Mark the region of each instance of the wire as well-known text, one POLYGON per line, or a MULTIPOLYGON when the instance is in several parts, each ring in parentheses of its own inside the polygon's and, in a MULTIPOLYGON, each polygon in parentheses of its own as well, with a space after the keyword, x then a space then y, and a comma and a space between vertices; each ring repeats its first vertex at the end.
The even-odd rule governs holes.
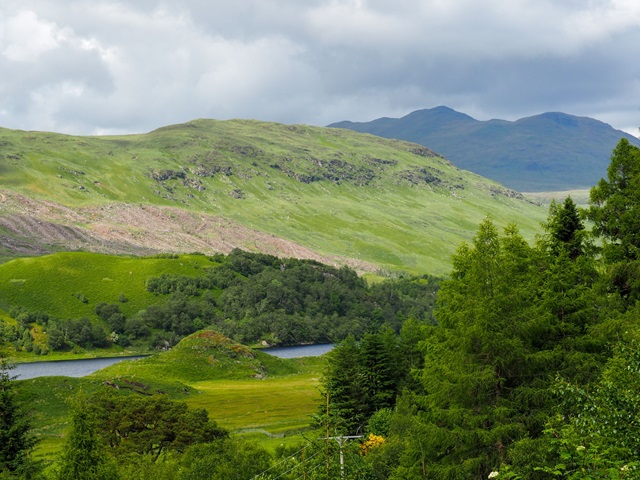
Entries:
MULTIPOLYGON (((285 472, 274 478, 271 480, 276 480, 285 475, 289 473, 295 469, 301 466, 301 464, 297 464, 285 472)), ((308 459, 305 459, 305 461, 315 457, 316 456, 322 452, 318 452, 308 459)))
MULTIPOLYGON (((306 472, 307 474, 312 472, 319 468, 319 467, 324 466, 324 463, 320 463, 314 467, 306 472)), ((304 479, 305 475, 303 472, 303 475, 294 479, 297 480, 304 479)))
POLYGON ((307 449, 307 444, 300 449, 296 452, 291 455, 290 456, 283 459, 279 462, 273 465, 266 470, 255 476, 251 478, 251 480, 255 480, 257 479, 274 468, 283 463, 289 459, 295 457, 298 453, 302 452, 306 447, 307 449))

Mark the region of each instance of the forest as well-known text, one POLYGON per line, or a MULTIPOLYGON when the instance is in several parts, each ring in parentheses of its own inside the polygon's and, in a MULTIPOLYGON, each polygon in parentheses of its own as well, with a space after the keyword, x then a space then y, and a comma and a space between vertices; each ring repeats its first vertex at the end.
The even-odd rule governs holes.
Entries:
POLYGON ((283 345, 336 342, 353 335, 359 338, 367 331, 377 331, 385 322, 397 330, 405 319, 410 317, 430 321, 439 279, 426 275, 418 277, 405 276, 395 281, 386 281, 370 285, 348 267, 337 268, 309 260, 283 259, 270 255, 247 252, 235 249, 230 254, 209 257, 211 267, 200 268, 197 275, 163 274, 146 278, 146 290, 156 295, 156 300, 134 314, 124 315, 122 306, 128 299, 123 293, 116 302, 99 302, 94 307, 95 318, 57 318, 44 311, 29 312, 24 306, 11 308, 10 314, 16 321, 15 325, 0 325, 0 343, 10 344, 18 351, 34 352, 42 356, 50 352, 78 349, 106 348, 111 345, 143 351, 170 348, 187 335, 208 326, 244 344, 283 345), (36 342, 33 333, 33 326, 39 326, 46 335, 46 341, 36 342))
MULTIPOLYGON (((528 244, 514 224, 500 231, 489 216, 478 227, 472 242, 461 244, 453 258, 453 268, 446 280, 405 278, 370 286, 347 268, 335 269, 311 262, 291 261, 236 252, 197 278, 162 276, 148 280, 147 289, 170 300, 131 318, 123 318, 116 305, 102 304, 95 313, 121 338, 174 344, 180 336, 204 327, 218 329, 243 342, 271 339, 273 343, 342 340, 326 358, 317 410, 304 444, 271 453, 220 428, 203 413, 162 398, 106 393, 75 397, 63 455, 45 470, 31 455, 35 440, 30 433, 28 412, 14 400, 21 383, 11 379, 9 361, 3 356, 0 380, 0 408, 3 413, 0 446, 0 478, 279 479, 539 479, 640 479, 640 342, 638 325, 640 288, 640 150, 623 139, 613 150, 606 177, 591 189, 588 208, 580 209, 570 197, 551 204, 548 217, 535 241, 528 244)), ((41 314, 32 321, 53 322, 41 314)))

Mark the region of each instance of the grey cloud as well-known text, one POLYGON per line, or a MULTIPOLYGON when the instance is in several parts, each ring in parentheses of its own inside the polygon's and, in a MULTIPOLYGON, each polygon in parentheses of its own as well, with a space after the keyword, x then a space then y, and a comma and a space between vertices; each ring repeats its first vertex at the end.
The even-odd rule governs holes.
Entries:
POLYGON ((369 120, 378 116, 399 116, 412 110, 445 104, 483 119, 501 117, 510 119, 550 110, 597 117, 619 128, 631 128, 637 121, 640 70, 634 49, 640 42, 640 7, 632 0, 565 1, 551 0, 458 0, 447 2, 435 0, 217 0, 157 1, 5 0, 0 8, 0 124, 12 128, 55 129, 71 133, 138 132, 198 117, 245 118, 320 125, 344 119, 369 120), (7 24, 11 18, 34 19, 24 14, 31 11, 38 21, 43 43, 32 45, 15 44, 7 56, 7 24))

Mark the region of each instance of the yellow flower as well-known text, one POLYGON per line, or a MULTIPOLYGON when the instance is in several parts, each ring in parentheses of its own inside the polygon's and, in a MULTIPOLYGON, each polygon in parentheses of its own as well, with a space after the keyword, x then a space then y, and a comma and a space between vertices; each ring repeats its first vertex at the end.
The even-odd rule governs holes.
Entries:
POLYGON ((381 436, 373 434, 369 434, 367 440, 363 442, 360 446, 361 450, 361 455, 367 455, 371 449, 379 447, 386 440, 381 436))

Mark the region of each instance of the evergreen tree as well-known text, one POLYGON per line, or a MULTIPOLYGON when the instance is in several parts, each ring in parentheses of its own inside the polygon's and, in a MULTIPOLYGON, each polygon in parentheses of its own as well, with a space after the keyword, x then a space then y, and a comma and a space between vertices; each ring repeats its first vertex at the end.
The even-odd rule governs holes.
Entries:
POLYGON ((587 218, 593 222, 593 235, 602 238, 603 257, 609 268, 610 286, 619 293, 627 306, 633 305, 640 296, 640 276, 639 272, 640 256, 640 148, 631 145, 627 139, 621 139, 613 151, 607 173, 607 180, 603 179, 590 190, 590 207, 586 212, 587 218))
POLYGON ((562 204, 557 204, 554 199, 550 205, 548 222, 543 226, 549 234, 551 240, 550 244, 553 253, 558 254, 564 250, 571 259, 575 259, 583 253, 585 246, 585 230, 577 207, 569 195, 562 204))
POLYGON ((329 422, 330 427, 338 434, 354 435, 363 427, 367 419, 368 404, 365 374, 361 361, 359 346, 353 337, 349 336, 332 350, 327 356, 328 363, 327 371, 322 380, 323 393, 329 405, 329 417, 326 416, 326 402, 319 406, 319 414, 322 424, 329 422))
POLYGON ((401 362, 398 337, 388 325, 379 333, 368 333, 361 339, 360 350, 361 362, 364 373, 367 402, 366 409, 366 415, 367 419, 377 411, 384 408, 389 408, 394 405, 399 384, 403 379, 405 371, 401 362))
POLYGON ((594 282, 593 265, 589 258, 570 260, 571 249, 561 249, 561 255, 555 256, 547 250, 530 247, 513 226, 507 228, 502 237, 488 218, 481 223, 471 246, 463 244, 454 258, 454 267, 450 280, 443 282, 438 297, 437 326, 427 327, 427 339, 422 343, 425 357, 421 378, 423 391, 404 395, 392 424, 394 435, 389 445, 402 445, 394 478, 412 478, 455 479, 484 478, 499 465, 509 462, 513 446, 539 437, 554 405, 551 385, 554 374, 559 373, 580 383, 594 378, 603 362, 606 341, 589 335, 591 327, 598 321, 596 300, 591 291, 594 282))
POLYGON ((587 213, 587 217, 594 222, 593 232, 596 236, 601 237, 605 240, 604 257, 611 263, 623 260, 640 260, 640 231, 638 227, 640 220, 640 148, 632 145, 628 140, 622 138, 612 152, 611 161, 607 170, 607 180, 601 179, 597 186, 592 187, 590 194, 590 207, 587 213))
POLYGON ((326 423, 327 398, 329 403, 329 424, 340 434, 354 435, 363 433, 365 424, 376 411, 394 407, 399 388, 408 374, 408 362, 403 356, 400 339, 396 333, 388 326, 383 326, 380 333, 369 333, 364 335, 359 344, 350 336, 333 349, 327 356, 328 363, 326 372, 321 381, 325 402, 319 406, 319 417, 326 423))
POLYGON ((9 372, 14 366, 10 364, 6 356, 0 352, 0 477, 33 478, 37 475, 38 471, 37 465, 32 461, 30 455, 36 442, 30 431, 30 423, 26 414, 20 408, 16 400, 13 379, 9 372))
POLYGON ((90 411, 89 404, 81 391, 74 401, 71 418, 71 427, 64 448, 57 476, 58 480, 114 480, 118 478, 115 467, 107 456, 106 452, 97 435, 95 421, 90 411))

